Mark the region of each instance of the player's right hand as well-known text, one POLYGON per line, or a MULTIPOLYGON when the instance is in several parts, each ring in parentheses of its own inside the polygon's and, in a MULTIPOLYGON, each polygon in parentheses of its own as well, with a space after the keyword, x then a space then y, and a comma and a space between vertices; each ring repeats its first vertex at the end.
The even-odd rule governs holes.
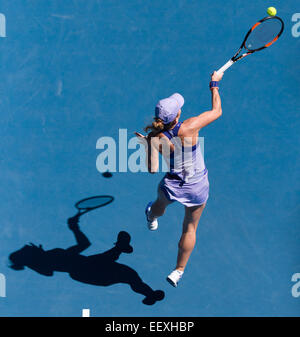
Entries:
POLYGON ((215 70, 211 76, 211 81, 221 81, 224 74, 224 73, 219 74, 215 70))

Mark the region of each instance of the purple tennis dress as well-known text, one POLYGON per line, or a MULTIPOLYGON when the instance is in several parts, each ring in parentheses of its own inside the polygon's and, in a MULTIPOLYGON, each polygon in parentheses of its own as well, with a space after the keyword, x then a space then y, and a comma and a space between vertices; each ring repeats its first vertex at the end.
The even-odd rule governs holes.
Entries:
POLYGON ((188 207, 202 205, 208 200, 209 194, 208 170, 206 169, 199 142, 193 146, 183 146, 181 140, 178 136, 179 129, 182 123, 180 121, 172 130, 164 131, 163 133, 174 145, 174 150, 169 157, 169 161, 165 158, 169 166, 169 171, 160 182, 159 186, 169 201, 177 201, 188 207))

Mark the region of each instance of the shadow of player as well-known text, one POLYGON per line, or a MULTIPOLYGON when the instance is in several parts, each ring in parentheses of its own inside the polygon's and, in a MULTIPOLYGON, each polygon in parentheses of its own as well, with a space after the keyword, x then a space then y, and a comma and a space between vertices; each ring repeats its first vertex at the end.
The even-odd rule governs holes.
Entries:
POLYGON ((117 241, 111 249, 99 254, 89 256, 85 256, 80 254, 91 245, 89 240, 79 227, 79 217, 76 216, 68 219, 68 224, 69 228, 73 233, 77 243, 67 249, 57 248, 50 250, 44 250, 41 245, 37 246, 32 243, 10 254, 11 268, 15 270, 22 270, 27 267, 45 276, 53 276, 55 271, 69 273, 70 277, 75 280, 81 282, 98 286, 107 286, 119 283, 124 283, 129 285, 134 292, 144 295, 143 303, 147 305, 152 305, 157 301, 164 299, 164 292, 160 290, 155 291, 143 281, 135 270, 126 265, 116 262, 122 253, 132 253, 133 249, 130 243, 130 235, 124 231, 118 233, 117 241))

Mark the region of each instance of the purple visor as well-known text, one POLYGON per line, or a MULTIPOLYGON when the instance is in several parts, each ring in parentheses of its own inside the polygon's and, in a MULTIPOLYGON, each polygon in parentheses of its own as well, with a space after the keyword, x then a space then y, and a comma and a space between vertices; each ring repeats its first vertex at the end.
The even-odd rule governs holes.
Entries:
POLYGON ((176 93, 165 99, 160 100, 156 106, 155 111, 155 116, 163 121, 164 124, 168 124, 175 120, 177 116, 179 111, 182 107, 184 104, 184 100, 183 96, 178 93, 176 93))

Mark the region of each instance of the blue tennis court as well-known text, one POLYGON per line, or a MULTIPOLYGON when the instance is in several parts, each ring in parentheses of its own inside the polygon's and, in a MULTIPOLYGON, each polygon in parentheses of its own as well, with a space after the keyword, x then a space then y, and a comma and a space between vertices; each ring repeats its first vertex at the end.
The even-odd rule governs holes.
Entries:
MULTIPOLYGON (((1 116, 1 204, 0 271, 5 289, 5 297, 0 297, 0 316, 81 316, 83 309, 89 309, 92 316, 300 316, 300 298, 292 295, 292 276, 300 271, 300 242, 299 69, 299 39, 292 34, 292 16, 300 9, 293 0, 267 2, 260 0, 246 1, 205 1, 187 0, 143 1, 133 0, 13 1, 3 0, 0 9, 6 19, 6 37, 0 38, 1 56, 0 112, 1 116), (111 177, 104 177, 95 165, 101 149, 95 147, 100 137, 111 137, 115 140, 117 154, 125 152, 119 144, 119 129, 126 129, 128 142, 151 121, 157 101, 176 92, 181 93, 186 100, 181 115, 185 119, 209 109, 212 102, 208 86, 211 72, 220 67, 233 55, 250 26, 266 15, 267 6, 274 6, 285 23, 285 32, 274 45, 239 62, 226 71, 220 86, 223 114, 221 118, 201 131, 205 146, 205 161, 209 172, 210 196, 197 231, 197 243, 180 285, 175 289, 166 282, 166 277, 175 265, 184 209, 179 203, 172 204, 159 222, 159 229, 153 233, 147 229, 144 211, 146 204, 155 198, 158 184, 164 173, 153 175, 143 172, 119 172, 120 159, 111 177), (112 202, 80 217, 80 228, 90 243, 81 254, 85 256, 98 256, 101 261, 80 269, 75 276, 63 270, 53 272, 53 261, 60 262, 62 250, 75 245, 75 238, 67 220, 78 212, 74 205, 79 200, 98 195, 108 195, 114 198, 112 202), (10 268, 9 256, 31 242, 39 257, 32 264, 32 268, 17 270, 10 268), (137 291, 143 285, 164 292, 164 298, 152 305, 143 304, 144 296, 137 291), (120 232, 126 232, 133 250, 124 251, 116 261, 112 250, 120 232), (42 259, 41 250, 53 252, 53 260, 42 259)), ((128 148, 128 157, 135 151, 128 148)))

